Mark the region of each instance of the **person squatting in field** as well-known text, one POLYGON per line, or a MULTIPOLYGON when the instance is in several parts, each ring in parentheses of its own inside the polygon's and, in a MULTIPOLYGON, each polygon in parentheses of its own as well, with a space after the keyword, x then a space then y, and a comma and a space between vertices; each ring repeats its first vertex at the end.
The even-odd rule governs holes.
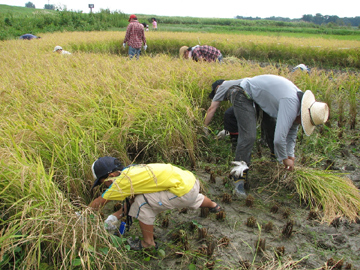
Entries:
POLYGON ((201 45, 197 45, 193 47, 182 46, 179 51, 179 54, 180 58, 189 59, 193 59, 193 60, 198 62, 199 61, 214 62, 218 61, 220 64, 222 61, 223 57, 221 53, 217 48, 210 46, 206 45, 200 46, 201 45))
POLYGON ((127 213, 126 207, 108 216, 104 223, 108 231, 113 231, 117 229, 115 225, 124 214, 127 214, 138 219, 143 237, 143 239, 134 241, 129 240, 129 244, 133 250, 139 250, 143 248, 158 247, 154 240, 154 222, 157 215, 166 210, 182 208, 187 207, 191 209, 204 208, 209 208, 211 212, 216 213, 221 211, 221 207, 216 203, 199 192, 200 188, 200 182, 191 171, 184 170, 170 164, 165 164, 157 163, 149 164, 131 165, 125 168, 120 161, 113 157, 106 156, 98 159, 92 164, 92 170, 95 180, 92 188, 102 184, 109 188, 100 196, 92 201, 89 206, 97 210, 111 200, 124 200, 128 197, 132 197, 130 210, 127 213))
POLYGON ((68 55, 72 54, 71 53, 65 50, 62 50, 64 49, 60 46, 55 46, 54 50, 53 51, 53 52, 57 52, 59 54, 68 55))
POLYGON ((40 39, 42 38, 40 36, 36 36, 32 34, 25 34, 21 36, 20 35, 19 39, 24 40, 40 39))
POLYGON ((317 125, 323 124, 327 121, 329 114, 329 108, 327 104, 322 102, 317 102, 312 92, 308 90, 304 93, 294 84, 289 80, 280 76, 267 74, 237 80, 223 81, 213 92, 213 96, 211 104, 207 111, 204 123, 205 127, 209 125, 217 109, 220 105, 221 101, 230 100, 233 105, 239 133, 235 156, 236 167, 232 171, 235 177, 235 190, 241 196, 245 194, 243 185, 247 184, 248 170, 250 165, 252 148, 256 138, 256 105, 271 117, 276 119, 274 138, 274 152, 278 161, 283 163, 286 169, 293 170, 295 162, 295 146, 298 128, 299 124, 301 124, 306 135, 310 136, 317 125))
POLYGON ((148 49, 147 48, 146 41, 143 24, 139 23, 137 19, 136 15, 131 15, 129 18, 129 24, 127 27, 125 38, 123 42, 123 47, 126 48, 126 43, 128 44, 129 48, 128 53, 131 60, 135 55, 137 59, 138 59, 141 53, 141 47, 143 43, 144 45, 144 50, 148 49))

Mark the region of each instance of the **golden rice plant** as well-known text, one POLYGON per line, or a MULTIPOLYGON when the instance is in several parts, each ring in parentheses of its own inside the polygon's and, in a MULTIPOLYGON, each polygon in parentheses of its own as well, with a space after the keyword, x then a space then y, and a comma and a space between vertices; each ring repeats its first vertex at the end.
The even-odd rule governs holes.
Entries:
POLYGON ((354 185, 351 180, 338 174, 329 171, 325 171, 307 168, 297 168, 293 175, 293 181, 300 198, 306 201, 312 209, 322 209, 323 214, 322 221, 329 222, 338 217, 345 217, 354 222, 358 216, 359 218, 360 200, 360 194, 358 189, 354 185))
POLYGON ((121 269, 127 263, 131 264, 136 268, 137 264, 124 255, 123 245, 121 245, 121 239, 109 235, 105 230, 101 219, 88 210, 83 210, 80 218, 75 212, 81 210, 73 204, 81 205, 81 201, 70 201, 52 179, 54 170, 54 163, 51 170, 47 172, 40 159, 32 159, 23 152, 19 151, 8 159, 7 166, 1 161, 2 168, 0 175, 1 200, 0 247, 0 261, 5 270, 13 265, 20 269, 32 269, 59 268, 68 269, 79 265, 83 269, 105 269, 116 266, 121 269))
POLYGON ((343 175, 329 171, 303 167, 296 167, 292 173, 284 170, 281 165, 275 166, 270 162, 259 162, 252 165, 258 174, 266 178, 270 179, 270 183, 274 183, 279 182, 280 185, 284 185, 292 188, 299 195, 300 203, 304 202, 312 209, 320 209, 322 213, 321 221, 330 223, 336 218, 343 217, 353 222, 359 217, 360 201, 360 192, 354 185, 351 180, 343 175))

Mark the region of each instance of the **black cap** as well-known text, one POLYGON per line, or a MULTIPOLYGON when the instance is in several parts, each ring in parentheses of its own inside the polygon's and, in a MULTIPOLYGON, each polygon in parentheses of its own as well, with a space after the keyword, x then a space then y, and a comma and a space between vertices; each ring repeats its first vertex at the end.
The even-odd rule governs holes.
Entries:
POLYGON ((212 91, 209 95, 209 98, 212 99, 214 98, 215 94, 215 93, 217 86, 221 85, 225 80, 219 80, 215 81, 212 85, 212 91))
POLYGON ((105 156, 106 157, 101 157, 93 163, 92 168, 93 175, 96 180, 95 181, 92 187, 93 188, 98 185, 100 184, 100 179, 107 177, 108 174, 113 172, 115 171, 119 171, 123 170, 124 167, 118 159, 113 157, 105 156))

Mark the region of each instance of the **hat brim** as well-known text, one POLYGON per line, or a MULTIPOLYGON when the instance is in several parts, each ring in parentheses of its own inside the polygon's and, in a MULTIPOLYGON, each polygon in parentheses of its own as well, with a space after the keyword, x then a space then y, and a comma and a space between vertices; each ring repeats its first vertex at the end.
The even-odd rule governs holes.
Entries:
POLYGON ((96 179, 91 189, 91 190, 95 187, 99 185, 100 185, 100 180, 103 178, 101 177, 100 177, 96 179))
POLYGON ((313 93, 309 90, 306 90, 302 98, 301 105, 301 123, 304 131, 307 136, 310 136, 313 132, 315 128, 315 124, 314 126, 311 122, 310 114, 310 110, 309 110, 311 106, 315 101, 315 97, 313 93))

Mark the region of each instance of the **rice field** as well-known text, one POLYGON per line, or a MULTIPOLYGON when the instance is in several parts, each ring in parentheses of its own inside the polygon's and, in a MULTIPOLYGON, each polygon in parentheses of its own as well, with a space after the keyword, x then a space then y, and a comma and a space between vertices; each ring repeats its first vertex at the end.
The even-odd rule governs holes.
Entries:
MULTIPOLYGON (((359 139, 358 130, 359 91, 360 81, 357 69, 360 64, 359 55, 360 41, 329 40, 320 38, 307 39, 242 35, 155 32, 147 32, 148 50, 138 61, 131 61, 126 57, 127 51, 121 48, 125 32, 74 32, 43 34, 41 39, 32 41, 14 40, 0 42, 0 105, 2 109, 0 123, 1 172, 0 205, 1 209, 0 240, 2 263, 7 260, 17 267, 37 269, 51 264, 66 270, 71 266, 89 269, 106 269, 114 265, 122 268, 127 264, 135 268, 140 267, 138 261, 127 258, 123 245, 112 238, 108 238, 102 226, 101 217, 88 213, 91 219, 79 220, 74 213, 90 202, 93 196, 89 191, 93 180, 90 168, 93 161, 99 156, 112 155, 122 159, 127 164, 135 162, 169 162, 185 167, 196 168, 206 152, 211 154, 211 143, 202 132, 203 119, 209 102, 208 97, 212 82, 218 79, 235 79, 263 74, 275 74, 290 78, 301 90, 311 89, 317 98, 328 103, 331 109, 330 123, 310 137, 299 136, 298 152, 303 164, 309 166, 318 160, 326 158, 335 158, 340 148, 340 144, 359 139), (183 45, 207 44, 220 48, 226 58, 223 65, 187 61, 178 58, 178 49, 183 45), (269 59, 269 55, 277 50, 289 52, 289 62, 276 61, 265 66, 248 61, 264 53, 263 59, 269 59), (306 64, 313 69, 310 75, 299 72, 291 73, 288 65, 297 64, 307 59, 306 64), (322 64, 346 67, 341 73, 317 68, 318 61, 322 64), (53 54, 53 49, 57 44, 73 54, 69 55, 53 54), (294 53, 301 56, 297 59, 291 59, 294 53), (54 254, 52 259, 48 258, 47 254, 54 254)), ((221 126, 222 113, 231 104, 224 104, 211 128, 214 135, 221 126)))

